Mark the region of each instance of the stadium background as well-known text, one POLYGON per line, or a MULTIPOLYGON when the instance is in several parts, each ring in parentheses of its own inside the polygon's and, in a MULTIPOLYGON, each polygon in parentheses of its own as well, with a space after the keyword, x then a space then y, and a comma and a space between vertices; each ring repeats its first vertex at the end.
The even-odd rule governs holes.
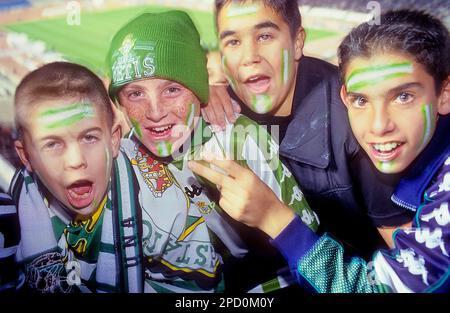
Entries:
MULTIPOLYGON (((198 28, 205 47, 213 47, 217 45, 213 17, 213 0, 90 0, 68 1, 42 0, 0 0, 0 191, 6 189, 15 167, 20 166, 12 145, 12 106, 15 87, 27 73, 45 63, 60 60, 67 60, 85 65, 104 78, 104 61, 109 42, 117 29, 131 18, 143 10, 158 11, 174 8, 184 9, 190 14, 198 28)), ((425 10, 441 18, 450 30, 450 0, 409 0, 387 1, 345 0, 299 0, 303 24, 307 32, 307 38, 304 51, 306 55, 318 57, 336 64, 336 49, 342 39, 351 28, 363 22, 371 19, 378 8, 382 11, 399 8, 413 8, 425 10)))

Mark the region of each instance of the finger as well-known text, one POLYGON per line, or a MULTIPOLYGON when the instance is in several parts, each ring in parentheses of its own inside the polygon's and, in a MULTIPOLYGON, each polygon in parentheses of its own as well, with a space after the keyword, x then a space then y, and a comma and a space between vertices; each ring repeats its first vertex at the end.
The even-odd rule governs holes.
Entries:
POLYGON ((241 106, 233 99, 231 99, 233 110, 235 114, 239 114, 241 111, 241 106))
POLYGON ((214 106, 215 105, 211 102, 213 101, 211 99, 210 102, 201 110, 203 110, 202 113, 206 114, 207 118, 207 121, 211 126, 213 132, 218 132, 222 130, 223 129, 219 126, 218 125, 216 121, 216 116, 213 108, 214 106))
POLYGON ((208 123, 210 123, 210 121, 208 117, 207 111, 206 107, 207 108, 207 106, 204 108, 202 108, 201 111, 202 116, 204 120, 208 123))
POLYGON ((226 125, 226 114, 224 110, 224 108, 222 104, 222 99, 220 98, 220 94, 218 93, 216 88, 219 88, 216 86, 212 87, 210 87, 210 91, 212 91, 210 95, 210 101, 208 105, 211 105, 213 112, 214 110, 215 119, 215 123, 212 123, 224 129, 226 125))
POLYGON ((218 97, 221 102, 221 104, 226 115, 227 120, 232 123, 234 123, 236 119, 233 108, 232 101, 232 100, 228 93, 226 88, 222 86, 222 88, 217 90, 218 97))
POLYGON ((234 205, 226 198, 222 196, 219 201, 219 206, 230 216, 234 219, 237 219, 238 215, 238 214, 234 205))
POLYGON ((225 175, 219 172, 201 164, 198 162, 193 161, 189 161, 188 163, 188 167, 196 174, 205 178, 214 184, 219 185, 217 186, 223 187, 227 185, 228 184, 232 183, 231 180, 233 180, 226 175, 225 175))
POLYGON ((235 178, 242 177, 243 174, 246 173, 247 169, 241 166, 233 160, 222 159, 224 158, 220 156, 218 156, 208 151, 204 151, 202 154, 203 159, 207 162, 218 167, 220 169, 224 171, 229 175, 235 178))

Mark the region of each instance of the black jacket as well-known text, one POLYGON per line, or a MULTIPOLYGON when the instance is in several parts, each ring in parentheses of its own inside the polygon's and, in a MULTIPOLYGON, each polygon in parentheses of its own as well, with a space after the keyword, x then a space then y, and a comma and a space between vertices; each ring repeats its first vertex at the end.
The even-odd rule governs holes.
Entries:
MULTIPOLYGON (((375 248, 383 247, 384 243, 375 227, 384 225, 388 226, 401 224, 411 220, 411 213, 393 204, 390 198, 399 178, 392 175, 385 175, 377 171, 368 157, 358 144, 350 128, 346 109, 340 98, 340 84, 337 67, 322 60, 303 56, 299 63, 291 118, 284 137, 281 141, 279 150, 282 161, 291 170, 313 210, 318 214, 321 224, 321 230, 328 232, 355 249, 360 256, 370 257, 375 248)), ((263 124, 267 123, 267 116, 259 116, 241 104, 243 113, 263 124)))

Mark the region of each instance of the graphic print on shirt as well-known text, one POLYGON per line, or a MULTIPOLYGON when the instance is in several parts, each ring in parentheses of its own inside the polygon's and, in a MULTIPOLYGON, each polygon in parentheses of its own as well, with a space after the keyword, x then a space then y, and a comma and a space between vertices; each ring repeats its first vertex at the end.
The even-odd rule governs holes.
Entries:
POLYGON ((148 187, 152 193, 156 197, 162 197, 165 190, 172 186, 173 182, 170 176, 167 172, 163 164, 159 162, 154 159, 147 153, 143 147, 136 145, 136 151, 135 156, 131 160, 132 165, 137 166, 148 187))

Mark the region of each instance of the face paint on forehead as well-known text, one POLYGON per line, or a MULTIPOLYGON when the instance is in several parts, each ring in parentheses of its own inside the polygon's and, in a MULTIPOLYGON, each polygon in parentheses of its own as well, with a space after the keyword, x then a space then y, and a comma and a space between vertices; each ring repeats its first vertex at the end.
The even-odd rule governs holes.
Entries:
POLYGON ((156 148, 159 156, 164 157, 170 156, 172 153, 172 143, 171 143, 167 141, 160 141, 156 143, 156 148))
POLYGON ((432 128, 435 121, 434 122, 433 106, 430 104, 422 105, 422 113, 424 126, 423 130, 423 134, 421 143, 418 149, 422 149, 428 142, 431 136, 431 128, 432 128))
POLYGON ((226 16, 229 18, 232 17, 241 17, 241 16, 254 14, 260 9, 260 5, 256 4, 231 4, 228 11, 226 16))
POLYGON ((396 63, 378 66, 367 67, 354 70, 347 79, 346 84, 347 91, 352 92, 357 91, 367 86, 379 83, 386 80, 394 78, 403 76, 409 74, 413 72, 413 66, 411 62, 403 62, 401 63, 396 63))
POLYGON ((63 108, 50 109, 40 113, 38 119, 39 121, 45 128, 50 129, 69 126, 85 118, 91 118, 95 116, 95 113, 92 104, 88 103, 75 103, 71 105, 63 108))
POLYGON ((264 114, 270 111, 273 107, 272 99, 268 95, 262 94, 264 95, 252 95, 252 104, 251 102, 252 107, 255 112, 260 114, 264 114))
POLYGON ((291 70, 289 60, 290 62, 290 57, 289 52, 286 48, 281 51, 282 57, 281 74, 282 84, 288 84, 289 74, 291 70))

